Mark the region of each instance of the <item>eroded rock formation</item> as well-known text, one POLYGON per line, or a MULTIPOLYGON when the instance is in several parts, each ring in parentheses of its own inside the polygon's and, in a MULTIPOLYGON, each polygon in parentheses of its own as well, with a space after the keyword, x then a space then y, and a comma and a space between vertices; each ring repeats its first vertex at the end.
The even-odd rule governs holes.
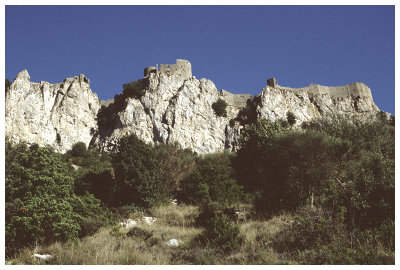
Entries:
POLYGON ((332 119, 338 117, 349 119, 358 119, 364 121, 376 115, 379 110, 373 101, 370 89, 362 83, 354 83, 339 87, 329 87, 317 85, 301 88, 291 88, 280 86, 272 77, 260 95, 254 96, 247 94, 233 94, 224 90, 218 91, 213 82, 206 79, 199 80, 191 75, 191 64, 184 60, 178 60, 176 66, 157 68, 149 67, 144 70, 146 83, 144 95, 139 98, 129 97, 120 104, 110 100, 106 102, 99 100, 89 87, 89 80, 83 75, 65 79, 62 83, 52 84, 46 82, 32 83, 27 70, 20 72, 8 90, 6 96, 6 135, 14 142, 24 141, 29 144, 52 145, 57 151, 64 152, 77 142, 82 141, 88 145, 92 144, 106 151, 113 151, 122 136, 134 133, 147 142, 178 143, 185 148, 190 148, 199 153, 211 153, 226 149, 235 150, 244 122, 242 112, 246 109, 254 110, 254 118, 264 117, 271 120, 286 119, 287 112, 292 112, 297 118, 296 125, 318 118, 332 119), (101 103, 116 115, 107 127, 98 127, 97 116, 101 103), (212 104, 220 98, 228 102, 227 117, 217 117, 212 108, 212 104))
POLYGON ((99 101, 97 95, 93 93, 89 87, 89 80, 83 74, 70 78, 65 79, 62 83, 52 84, 43 81, 39 83, 30 82, 30 77, 27 71, 23 70, 17 76, 6 93, 5 128, 6 136, 13 142, 18 142, 23 141, 29 144, 36 143, 40 145, 52 145, 56 151, 64 152, 68 149, 75 143, 81 141, 87 144, 91 141, 93 135, 97 128, 96 116, 99 108, 99 101))

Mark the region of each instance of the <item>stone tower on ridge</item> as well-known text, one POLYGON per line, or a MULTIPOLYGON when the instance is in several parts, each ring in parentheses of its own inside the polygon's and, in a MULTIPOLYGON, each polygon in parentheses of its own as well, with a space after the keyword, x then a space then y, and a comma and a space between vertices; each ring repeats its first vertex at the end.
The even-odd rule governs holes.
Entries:
POLYGON ((160 68, 159 68, 157 63, 156 67, 152 66, 146 67, 144 70, 144 77, 148 77, 151 73, 161 74, 174 75, 178 75, 185 79, 192 77, 191 64, 189 61, 182 59, 177 59, 175 64, 160 64, 160 68))

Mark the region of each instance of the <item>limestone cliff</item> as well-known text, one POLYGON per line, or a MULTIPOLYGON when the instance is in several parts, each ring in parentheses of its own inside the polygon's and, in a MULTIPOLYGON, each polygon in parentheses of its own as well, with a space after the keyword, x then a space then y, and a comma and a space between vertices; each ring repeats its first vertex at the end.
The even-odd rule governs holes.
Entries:
POLYGON ((29 144, 50 145, 54 147, 56 151, 64 152, 69 149, 75 143, 81 141, 87 144, 91 141, 93 133, 97 128, 96 116, 99 108, 99 101, 97 95, 93 93, 89 87, 89 81, 83 74, 71 78, 65 79, 62 83, 52 84, 45 82, 36 83, 30 82, 30 77, 27 71, 23 70, 17 76, 6 93, 5 128, 6 135, 13 142, 18 142, 23 141, 29 144))
POLYGON ((212 81, 204 79, 199 80, 192 76, 190 63, 181 59, 169 69, 165 65, 161 69, 150 67, 145 69, 146 88, 143 97, 128 97, 121 106, 112 100, 99 102, 97 95, 93 93, 89 87, 89 80, 83 75, 65 79, 62 83, 50 84, 46 82, 32 83, 26 70, 20 72, 6 93, 6 134, 13 142, 24 141, 30 144, 35 143, 40 145, 51 144, 57 151, 64 152, 77 142, 82 141, 88 145, 92 144, 106 151, 113 151, 119 140, 124 135, 134 133, 147 142, 178 143, 185 148, 190 148, 199 153, 207 153, 221 151, 225 149, 236 150, 239 137, 244 123, 242 113, 244 109, 252 109, 256 118, 264 117, 274 121, 286 117, 287 112, 291 112, 298 118, 296 125, 318 118, 332 119, 337 117, 365 120, 376 115, 379 110, 373 102, 370 89, 362 83, 354 83, 340 87, 330 87, 315 85, 303 88, 291 88, 279 86, 274 79, 268 80, 268 84, 257 97, 246 94, 232 94, 224 90, 218 91, 212 81), (97 115, 101 104, 105 105, 115 116, 107 127, 97 127, 97 115), (228 104, 226 117, 217 117, 211 106, 219 98, 224 99, 228 104))

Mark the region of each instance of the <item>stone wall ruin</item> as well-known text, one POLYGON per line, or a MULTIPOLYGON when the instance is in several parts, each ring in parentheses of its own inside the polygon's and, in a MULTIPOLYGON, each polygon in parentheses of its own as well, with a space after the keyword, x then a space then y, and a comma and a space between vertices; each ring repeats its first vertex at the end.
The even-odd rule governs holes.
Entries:
POLYGON ((175 64, 160 64, 160 68, 157 63, 156 67, 152 66, 146 67, 144 70, 144 77, 148 77, 151 73, 161 74, 172 75, 177 75, 185 79, 192 77, 191 64, 189 61, 182 59, 177 59, 175 64))

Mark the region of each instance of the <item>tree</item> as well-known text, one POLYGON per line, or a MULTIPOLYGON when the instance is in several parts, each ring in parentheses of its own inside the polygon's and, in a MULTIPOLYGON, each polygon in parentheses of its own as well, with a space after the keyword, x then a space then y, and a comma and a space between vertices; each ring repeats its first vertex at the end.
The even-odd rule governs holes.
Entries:
POLYGON ((217 202, 225 206, 229 206, 233 204, 238 203, 243 199, 242 187, 237 184, 231 164, 231 155, 227 153, 218 153, 214 154, 210 154, 203 157, 198 157, 194 170, 182 180, 178 194, 178 199, 183 202, 195 204, 204 204, 210 202, 217 202))
POLYGON ((264 174, 264 162, 263 158, 264 154, 267 150, 271 138, 277 134, 287 130, 287 122, 283 121, 279 121, 273 122, 269 120, 262 118, 255 123, 254 125, 248 126, 243 130, 241 137, 239 141, 240 147, 232 161, 232 165, 236 173, 238 184, 242 185, 245 191, 252 193, 256 197, 258 197, 261 191, 263 182, 262 178, 264 174))
POLYGON ((11 144, 7 144, 6 152, 17 154, 13 158, 7 153, 6 163, 6 240, 7 254, 10 254, 20 247, 36 242, 43 243, 58 240, 66 240, 76 238, 80 229, 79 224, 80 216, 74 212, 71 202, 74 198, 73 189, 73 179, 69 174, 68 165, 62 161, 61 156, 55 153, 51 148, 33 147, 22 152, 16 153, 15 149, 11 144))
POLYGON ((296 119, 295 115, 291 112, 287 112, 287 121, 288 123, 291 127, 295 124, 297 119, 296 119))
POLYGON ((7 256, 11 255, 20 248, 36 243, 45 244, 55 241, 63 241, 77 238, 87 218, 96 218, 101 225, 108 221, 111 216, 110 212, 99 206, 99 201, 90 194, 84 194, 78 197, 74 192, 74 182, 69 164, 65 162, 61 154, 55 153, 51 147, 39 147, 36 143, 28 148, 23 144, 14 145, 6 139, 6 178, 5 182, 6 198, 6 222, 5 226, 6 234, 6 250, 7 256))
POLYGON ((156 157, 152 146, 145 143, 134 134, 121 138, 119 143, 117 152, 112 156, 112 162, 115 174, 116 188, 116 195, 115 199, 121 204, 132 204, 138 207, 144 208, 148 208, 163 202, 169 197, 170 191, 169 187, 164 184, 162 175, 159 172, 159 162, 156 157))
POLYGON ((215 113, 218 117, 222 117, 220 116, 226 117, 227 115, 226 109, 227 105, 228 105, 226 101, 220 98, 217 101, 212 104, 212 107, 215 113))
POLYGON ((294 210, 298 207, 307 204, 314 206, 316 198, 322 193, 323 188, 328 180, 335 172, 335 163, 336 159, 340 160, 345 153, 349 150, 349 144, 345 141, 334 139, 324 134, 311 131, 307 132, 291 131, 280 135, 274 136, 260 158, 262 160, 263 170, 257 178, 261 180, 262 192, 261 198, 256 201, 256 207, 260 213, 268 215, 277 213, 282 210, 294 210))

